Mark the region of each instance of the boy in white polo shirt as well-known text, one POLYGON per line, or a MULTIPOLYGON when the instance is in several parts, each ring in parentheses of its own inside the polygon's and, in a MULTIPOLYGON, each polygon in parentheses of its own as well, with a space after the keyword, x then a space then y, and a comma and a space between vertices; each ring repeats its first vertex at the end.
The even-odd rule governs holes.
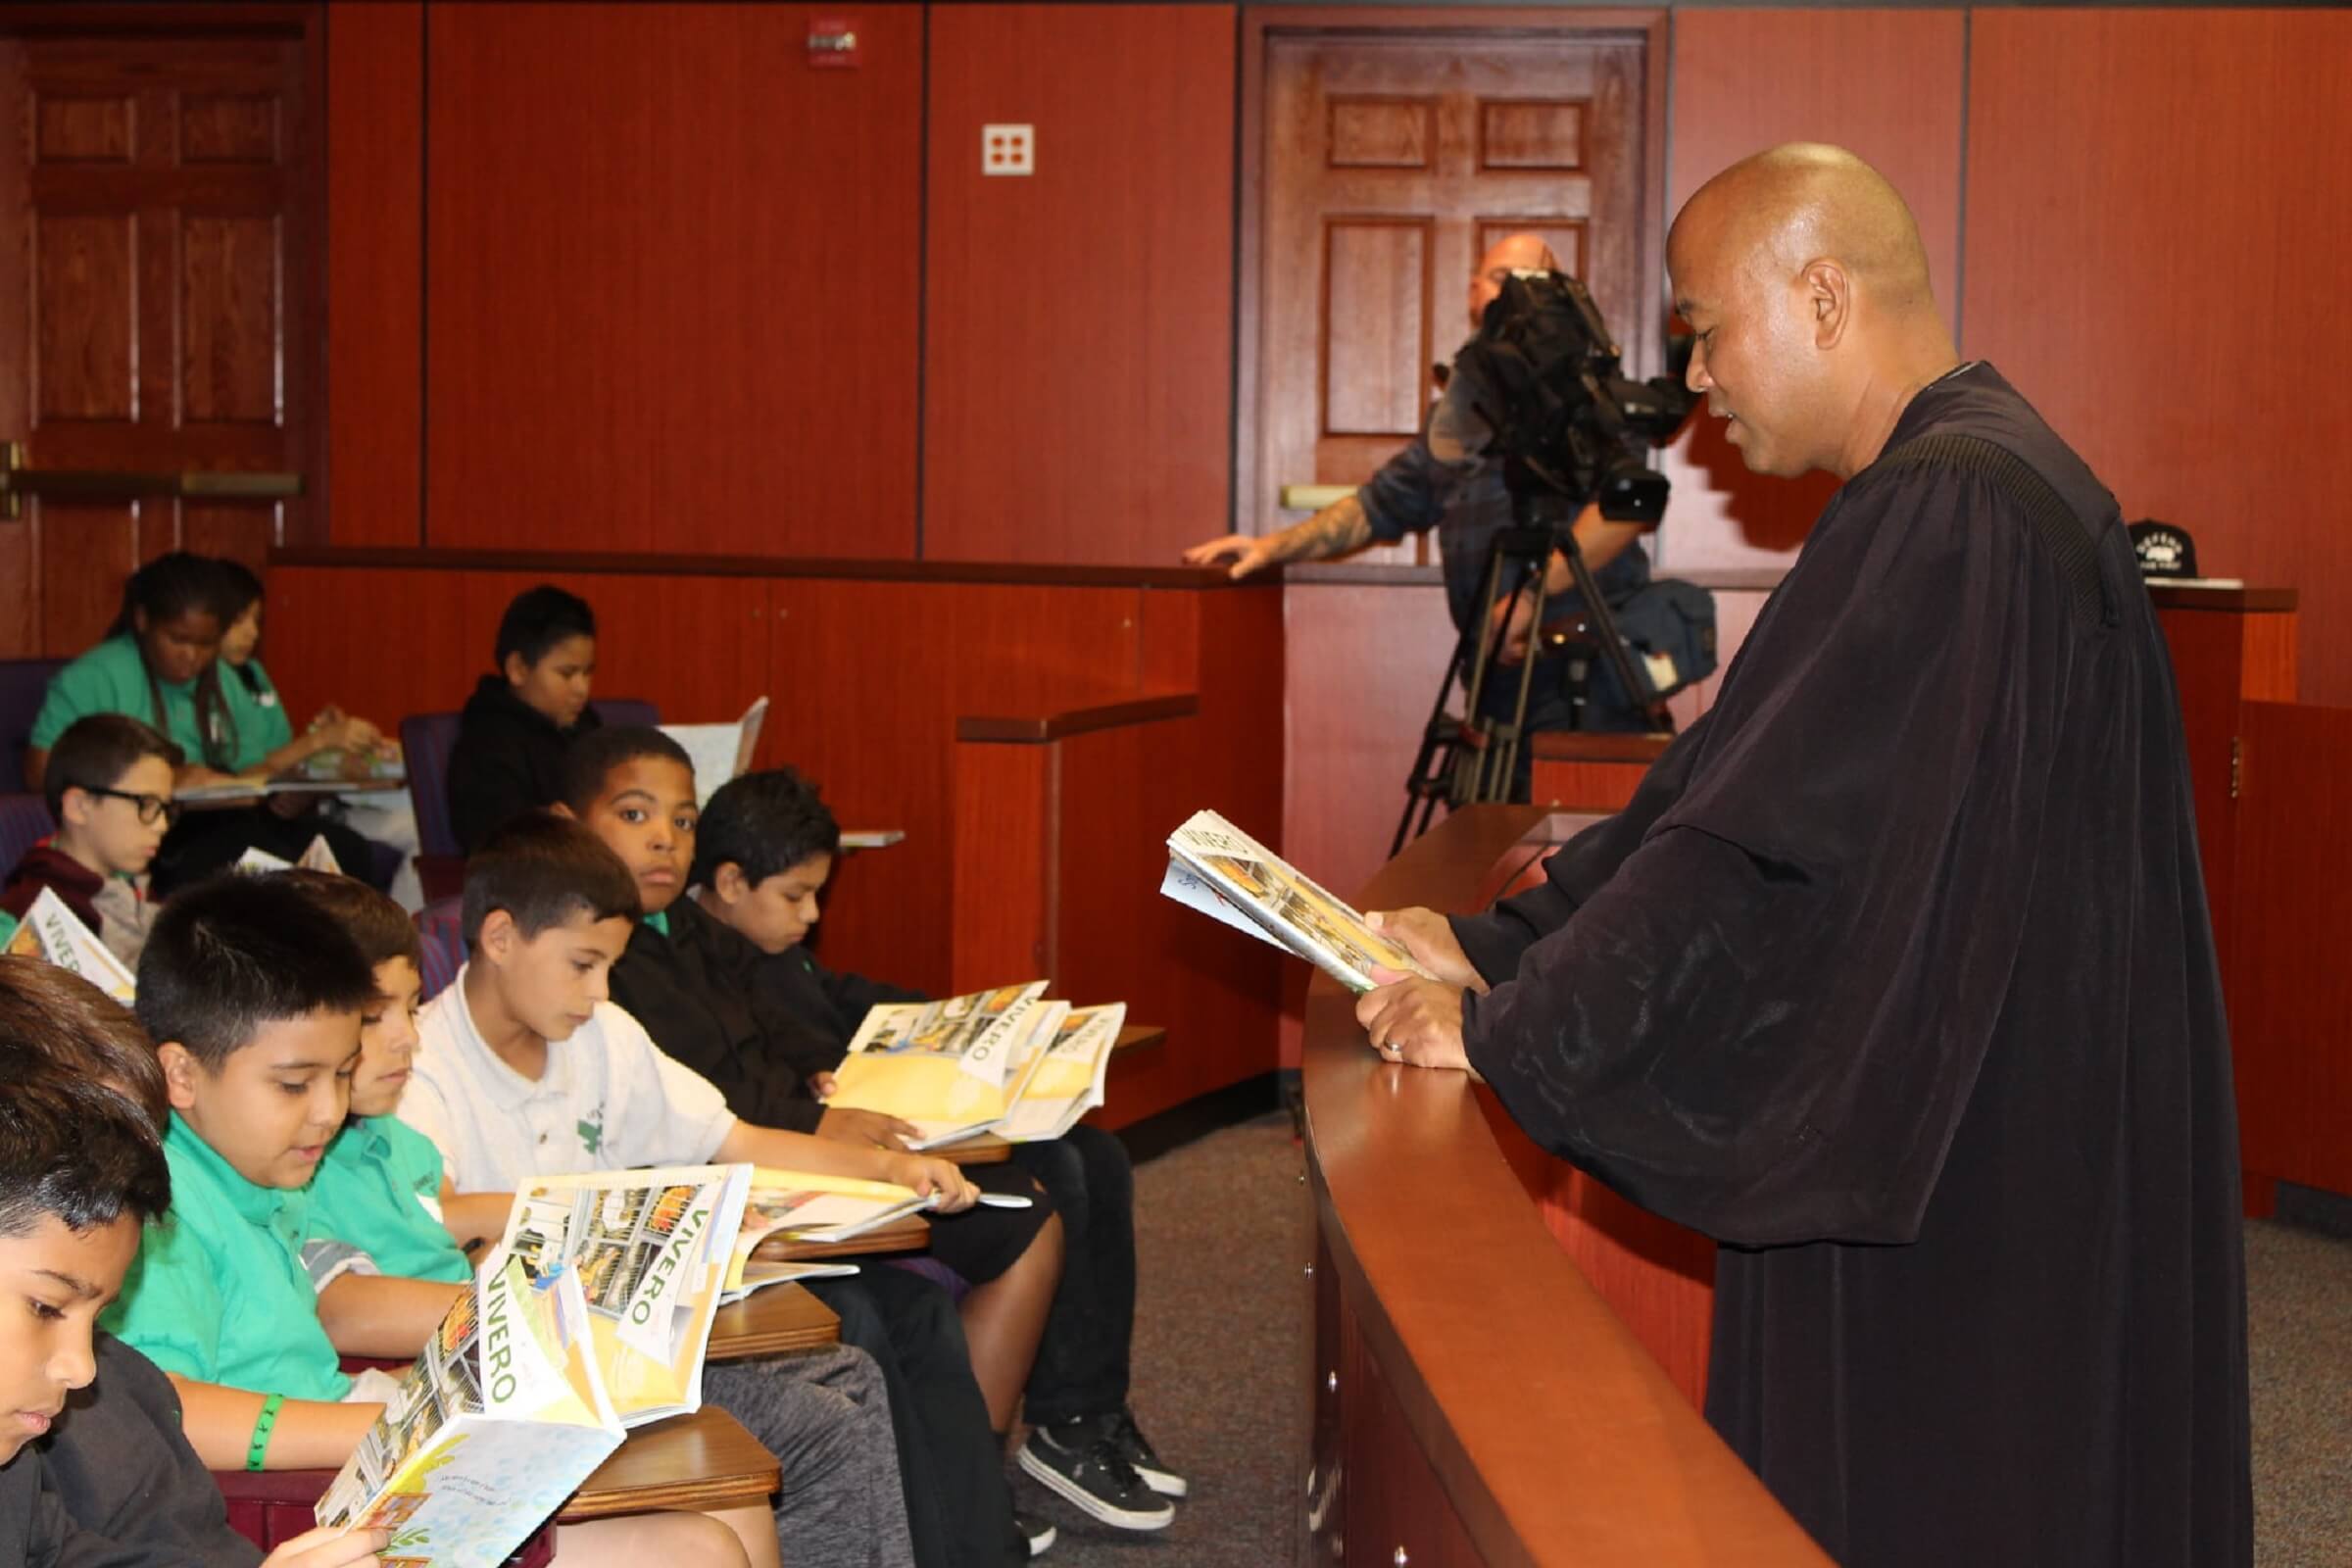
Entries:
MULTIPOLYGON (((634 1019, 607 1000, 607 973, 625 946, 640 909, 629 869, 587 828, 548 813, 534 811, 505 828, 468 861, 464 922, 471 956, 460 977, 423 1009, 412 1080, 398 1115, 438 1146, 457 1193, 512 1192, 529 1177, 639 1166, 738 1162, 884 1180, 942 1197, 941 1213, 968 1209, 977 1194, 952 1162, 749 1125, 729 1112, 717 1088, 659 1051, 634 1019)), ((1012 1529, 1008 1494, 994 1456, 962 1453, 916 1476, 904 1435, 899 1447, 907 1512, 943 1520, 946 1528, 914 1530, 915 1558, 930 1568, 999 1568, 1028 1555, 1012 1529)), ((906 1343, 906 1322, 892 1321, 888 1339, 825 1292, 843 1318, 843 1340, 872 1353, 890 1381, 893 1418, 962 1427, 968 1404, 985 1443, 986 1419, 952 1308, 922 1322, 919 1346, 906 1343), (910 1377, 924 1386, 909 1396, 900 1384, 910 1377)), ((1059 1222, 1048 1214, 1030 1241, 1059 1269, 1059 1222)), ((758 1427, 714 1383, 713 1399, 758 1427)))

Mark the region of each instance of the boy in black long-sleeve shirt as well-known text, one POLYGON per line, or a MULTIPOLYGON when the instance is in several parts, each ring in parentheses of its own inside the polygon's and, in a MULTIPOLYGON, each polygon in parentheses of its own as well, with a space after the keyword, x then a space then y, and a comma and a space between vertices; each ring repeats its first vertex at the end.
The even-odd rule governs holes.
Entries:
POLYGON ((517 595, 502 617, 493 654, 496 672, 482 676, 462 713, 460 730, 449 759, 446 782, 451 828, 462 849, 469 856, 510 820, 528 809, 550 806, 559 799, 563 760, 573 739, 599 726, 598 714, 588 706, 595 664, 596 622, 590 606, 574 595, 545 583, 517 595))
MULTIPOLYGON (((1082 1124, 1059 1140, 1016 1145, 1010 1157, 1051 1195, 1066 1228, 1064 1274, 1024 1396, 1032 1431, 1019 1453, 1022 1469, 1098 1519, 1118 1524, 1101 1491, 1132 1475, 1152 1492, 1172 1498, 1186 1494, 1186 1481, 1159 1459, 1135 1424, 1126 1400, 1136 1282, 1132 1168, 1117 1138, 1082 1124)), ((840 844, 839 826, 811 784, 790 768, 738 777, 714 792, 699 821, 691 881, 696 891, 676 902, 760 951, 749 1005, 762 1017, 776 1019, 767 1054, 746 1054, 766 1078, 779 1082, 791 1074, 790 1094, 823 1097, 858 1024, 875 1004, 922 1000, 921 994, 824 968, 804 947, 840 844)))

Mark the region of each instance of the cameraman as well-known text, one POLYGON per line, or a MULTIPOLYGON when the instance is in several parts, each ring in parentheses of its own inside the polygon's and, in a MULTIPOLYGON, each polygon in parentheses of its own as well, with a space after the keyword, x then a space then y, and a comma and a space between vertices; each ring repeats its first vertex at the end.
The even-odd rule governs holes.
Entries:
MULTIPOLYGON (((1496 533, 1513 525, 1513 512, 1499 464, 1479 463, 1461 470, 1442 465, 1430 451, 1425 429, 1358 490, 1294 526, 1270 535, 1232 534, 1189 548, 1181 559, 1197 566, 1232 560, 1229 575, 1240 579, 1273 563, 1326 559, 1436 526, 1449 612, 1466 643, 1484 603, 1491 546, 1496 533)), ((1607 521, 1589 506, 1574 522, 1574 534, 1602 593, 1614 605, 1648 581, 1647 558, 1631 546, 1642 525, 1607 521)), ((1523 232, 1503 238, 1482 258, 1468 285, 1469 325, 1475 334, 1489 306, 1515 270, 1557 270, 1557 261, 1540 236, 1523 232)), ((1528 731, 1577 728, 1566 659, 1540 660, 1529 698, 1528 731)), ((1513 667, 1527 657, 1534 629, 1532 599, 1522 591, 1495 611, 1509 624, 1496 662, 1513 667)), ((1565 558, 1555 552, 1546 563, 1546 609, 1551 616, 1573 615, 1581 607, 1565 558)), ((1589 703, 1581 727, 1590 730, 1647 730, 1649 721, 1639 709, 1589 703)), ((1485 716, 1508 718, 1519 683, 1514 678, 1490 677, 1480 703, 1485 716)), ((1482 628, 1491 643, 1494 628, 1482 628)))

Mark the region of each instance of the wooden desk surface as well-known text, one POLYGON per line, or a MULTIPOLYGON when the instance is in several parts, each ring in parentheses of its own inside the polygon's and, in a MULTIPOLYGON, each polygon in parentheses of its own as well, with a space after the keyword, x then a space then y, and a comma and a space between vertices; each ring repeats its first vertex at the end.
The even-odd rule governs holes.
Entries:
MULTIPOLYGON (((996 1135, 983 1133, 928 1152, 961 1165, 999 1163, 1007 1161, 1012 1145, 996 1135)), ((1158 1047, 1167 1040, 1164 1025, 1130 1024, 1123 1027, 1111 1050, 1114 1060, 1123 1054, 1158 1047)))
POLYGON ((846 1242, 822 1243, 798 1241, 782 1236, 770 1236, 754 1250, 755 1258, 781 1260, 806 1260, 927 1250, 929 1243, 929 1222, 919 1213, 909 1215, 846 1242))
POLYGON ((714 1318, 706 1357, 708 1362, 722 1362, 820 1348, 839 1343, 839 1319, 833 1311, 797 1282, 766 1287, 742 1300, 720 1307, 714 1318))
POLYGON ((559 1524, 663 1509, 724 1509, 765 1500, 780 1483, 779 1461, 731 1415, 711 1404, 699 1410, 635 1429, 556 1514, 559 1524))

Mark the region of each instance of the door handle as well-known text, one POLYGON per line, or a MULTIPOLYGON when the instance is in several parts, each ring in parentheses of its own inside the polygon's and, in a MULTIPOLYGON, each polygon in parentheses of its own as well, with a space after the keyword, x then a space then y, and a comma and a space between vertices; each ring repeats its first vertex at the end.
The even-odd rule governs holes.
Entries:
POLYGON ((197 470, 177 472, 151 472, 94 469, 25 468, 23 443, 11 441, 0 452, 0 517, 17 518, 24 496, 71 501, 124 501, 156 496, 213 500, 270 500, 289 498, 303 494, 303 476, 297 472, 234 470, 197 470))

